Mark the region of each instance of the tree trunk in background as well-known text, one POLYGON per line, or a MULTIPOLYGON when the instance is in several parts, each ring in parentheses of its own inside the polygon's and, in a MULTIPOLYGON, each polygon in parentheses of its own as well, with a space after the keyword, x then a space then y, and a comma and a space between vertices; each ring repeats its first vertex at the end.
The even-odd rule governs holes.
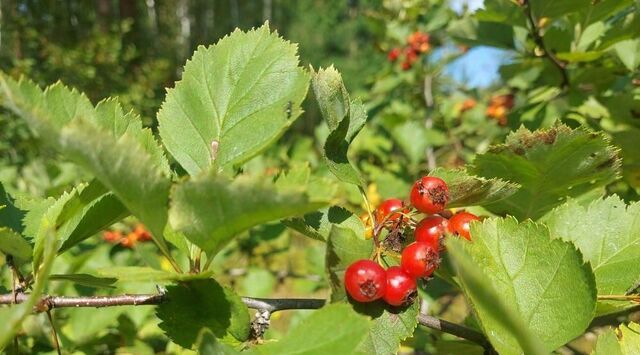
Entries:
POLYGON ((136 15, 136 5, 134 0, 119 0, 119 8, 120 16, 121 20, 127 19, 132 18, 130 19, 135 19, 136 15))
POLYGON ((106 32, 110 30, 109 29, 111 22, 111 0, 98 0, 96 5, 97 9, 97 21, 102 32, 106 32))

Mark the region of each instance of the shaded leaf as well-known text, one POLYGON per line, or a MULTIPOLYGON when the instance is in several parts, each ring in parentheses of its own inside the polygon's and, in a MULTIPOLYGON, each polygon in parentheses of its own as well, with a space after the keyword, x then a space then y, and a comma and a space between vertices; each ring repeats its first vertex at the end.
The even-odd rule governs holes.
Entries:
POLYGON ((356 235, 353 230, 335 225, 331 227, 327 243, 325 265, 332 292, 331 297, 332 302, 343 301, 348 299, 344 287, 344 273, 347 267, 352 263, 361 259, 368 259, 371 255, 373 251, 373 242, 364 239, 356 235))
POLYGON ((52 274, 49 278, 50 281, 66 281, 74 283, 80 285, 89 287, 100 288, 116 288, 112 285, 118 280, 115 278, 109 278, 97 277, 92 275, 86 274, 52 274))
POLYGON ((441 168, 437 168, 429 173, 430 176, 435 176, 444 180, 447 184, 449 190, 450 198, 447 207, 458 207, 478 205, 484 205, 499 201, 508 197, 517 192, 518 188, 517 184, 498 179, 487 179, 471 175, 462 169, 458 169, 450 170, 441 168))
POLYGON ((112 278, 117 280, 117 282, 161 282, 184 281, 203 279, 209 279, 213 273, 209 271, 197 274, 181 274, 144 267, 132 266, 112 266, 105 268, 97 269, 96 273, 104 278, 112 278))
POLYGON ((22 233, 23 229, 22 220, 24 217, 24 212, 18 209, 14 204, 13 200, 5 190, 1 182, 0 183, 0 227, 7 227, 18 233, 22 233))
POLYGON ((627 325, 625 324, 620 325, 618 329, 610 329, 606 331, 598 336, 595 348, 592 354, 595 355, 630 355, 640 353, 640 324, 632 322, 627 325))
POLYGON ((323 209, 307 214, 300 218, 294 218, 281 221, 284 225, 295 230, 300 233, 317 240, 324 241, 328 240, 333 224, 345 228, 351 229, 357 235, 364 236, 364 226, 360 218, 345 208, 334 206, 323 209))
POLYGON ((32 248, 30 244, 16 232, 8 228, 0 228, 0 252, 9 255, 13 256, 19 262, 27 262, 31 259, 32 255, 32 248))

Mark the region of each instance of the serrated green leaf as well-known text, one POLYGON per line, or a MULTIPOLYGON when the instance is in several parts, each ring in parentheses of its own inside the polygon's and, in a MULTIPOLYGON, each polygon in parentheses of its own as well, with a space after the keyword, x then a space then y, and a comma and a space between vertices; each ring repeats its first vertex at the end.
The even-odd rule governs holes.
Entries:
POLYGON ((16 232, 8 228, 4 228, 0 227, 0 252, 5 254, 10 255, 17 259, 19 263, 27 262, 31 259, 32 253, 32 248, 30 244, 16 232))
POLYGON ((235 355, 241 353, 234 349, 218 341, 213 333, 208 328, 204 328, 200 333, 198 337, 197 346, 197 350, 198 354, 205 355, 235 355))
POLYGON ((324 158, 331 172, 342 181, 361 186, 363 182, 359 172, 349 160, 347 156, 349 145, 365 124, 367 116, 364 106, 359 100, 351 100, 342 80, 340 73, 332 66, 325 69, 320 68, 317 72, 313 72, 312 84, 316 99, 323 117, 327 123, 330 132, 324 145, 324 158))
POLYGON ((621 41, 614 45, 615 51, 622 63, 626 66, 628 70, 633 72, 640 64, 640 39, 628 39, 630 40, 621 41))
POLYGON ((573 243, 581 252, 585 261, 590 263, 596 278, 596 283, 599 295, 623 294, 640 280, 640 266, 638 262, 640 258, 640 203, 636 202, 627 206, 620 198, 614 195, 601 200, 594 201, 587 207, 583 207, 575 201, 571 200, 550 212, 543 220, 548 227, 552 236, 573 243))
POLYGON ((510 354, 546 354, 539 339, 535 338, 532 331, 526 326, 524 321, 502 297, 498 289, 493 286, 488 275, 474 263, 470 254, 465 249, 464 240, 449 238, 446 242, 447 249, 453 261, 460 281, 467 298, 474 305, 474 311, 494 348, 501 353, 510 354))
POLYGON ((92 275, 86 274, 52 274, 49 278, 50 281, 66 281, 74 283, 80 285, 89 287, 102 288, 116 288, 112 285, 118 280, 115 278, 109 278, 97 277, 92 275))
POLYGON ((419 302, 414 302, 411 306, 405 307, 396 307, 390 306, 381 301, 377 301, 372 303, 352 303, 355 310, 360 314, 366 315, 371 317, 372 321, 366 336, 358 347, 357 352, 364 354, 396 354, 400 346, 401 342, 412 335, 418 323, 417 318, 419 311, 419 302))
POLYGON ((22 233, 23 229, 22 220, 24 217, 24 212, 15 207, 13 200, 5 190, 1 182, 0 183, 0 227, 7 227, 18 233, 22 233))
POLYGON ((335 225, 331 227, 327 243, 325 265, 332 292, 331 297, 332 302, 345 301, 347 297, 344 287, 344 273, 347 267, 352 263, 360 259, 368 259, 371 255, 373 251, 373 242, 364 239, 362 235, 358 236, 350 229, 335 225))
POLYGON ((486 179, 468 174, 464 169, 449 169, 437 168, 429 173, 430 176, 435 176, 444 180, 447 184, 449 190, 450 198, 447 207, 460 207, 478 205, 485 205, 499 201, 508 197, 517 192, 519 187, 517 184, 498 179, 486 179))
POLYGON ((609 329, 598 336, 595 348, 592 354, 595 355, 631 355, 640 353, 640 324, 632 322, 627 325, 623 324, 616 329, 609 329))
POLYGON ((195 280, 168 287, 166 295, 168 301, 157 306, 157 316, 162 321, 159 325, 174 342, 186 348, 190 348, 196 343, 198 335, 202 329, 208 328, 215 336, 223 341, 232 343, 241 342, 247 339, 249 335, 250 319, 248 310, 240 298, 228 289, 224 288, 211 278, 204 280, 195 280))
POLYGON ((360 218, 345 208, 334 206, 327 208, 323 209, 307 214, 300 218, 294 218, 282 221, 283 224, 311 238, 322 241, 327 241, 333 224, 341 227, 351 229, 357 235, 364 236, 364 226, 360 218))
POLYGON ((284 355, 303 354, 314 355, 337 354, 351 354, 358 353, 356 349, 364 337, 370 324, 367 318, 356 313, 347 304, 331 304, 316 311, 297 327, 291 330, 287 336, 278 342, 266 344, 252 349, 249 353, 284 355))
POLYGON ((197 274, 182 274, 154 269, 148 267, 126 266, 114 266, 95 270, 97 274, 104 278, 115 278, 119 283, 134 282, 172 282, 196 280, 203 279, 209 279, 213 273, 209 271, 197 274))
POLYGON ((472 243, 451 241, 447 244, 456 265, 468 265, 457 274, 463 280, 464 290, 470 297, 482 326, 492 343, 500 353, 528 353, 519 336, 508 330, 509 324, 504 322, 504 317, 495 313, 494 304, 486 302, 487 291, 498 297, 514 319, 510 320, 525 327, 524 331, 540 341, 545 352, 550 352, 583 333, 594 316, 596 301, 596 292, 594 276, 588 265, 584 264, 580 253, 569 243, 551 238, 546 227, 531 221, 519 223, 513 218, 493 218, 480 223, 473 223, 471 227, 472 243), (476 268, 479 278, 472 281, 474 285, 466 283, 465 274, 470 269, 476 268), (477 286, 487 282, 485 296, 478 296, 477 286))
POLYGON ((523 128, 507 137, 506 144, 492 147, 487 153, 477 155, 469 171, 481 177, 502 179, 519 184, 521 188, 516 193, 505 199, 484 207, 497 214, 508 214, 520 219, 531 218, 536 220, 555 207, 563 203, 567 197, 577 197, 609 183, 618 176, 620 164, 616 149, 609 145, 608 140, 601 134, 579 129, 573 130, 566 126, 560 125, 549 129, 532 132, 523 128))
POLYGON ((322 200, 311 199, 306 192, 306 187, 277 186, 260 177, 239 176, 232 181, 224 177, 204 174, 176 186, 173 191, 170 215, 171 225, 178 231, 182 232, 192 242, 201 248, 211 257, 215 254, 234 237, 254 226, 271 221, 305 214, 328 205, 331 196, 324 196, 322 200))
POLYGON ((245 161, 259 153, 280 136, 302 112, 300 105, 308 89, 308 75, 298 64, 297 47, 283 40, 265 24, 260 28, 244 32, 237 30, 214 45, 207 47, 200 46, 185 66, 182 80, 169 90, 158 116, 160 134, 167 149, 189 174, 193 176, 207 169, 215 159, 215 164, 220 167, 245 161), (212 149, 212 142, 217 144, 215 155, 212 149))

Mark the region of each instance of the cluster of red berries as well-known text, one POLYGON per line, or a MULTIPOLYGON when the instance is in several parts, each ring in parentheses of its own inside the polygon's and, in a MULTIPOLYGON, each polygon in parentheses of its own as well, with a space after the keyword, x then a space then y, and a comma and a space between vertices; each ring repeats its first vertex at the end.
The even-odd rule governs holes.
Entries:
POLYGON ((436 177, 425 176, 414 183, 410 195, 411 206, 407 206, 401 199, 387 199, 376 209, 374 217, 377 227, 399 230, 414 225, 413 234, 416 240, 401 251, 400 266, 391 266, 386 270, 376 261, 363 259, 353 263, 345 270, 345 290, 357 302, 369 302, 381 299, 393 306, 411 305, 417 294, 417 280, 429 278, 440 264, 440 252, 444 250, 442 241, 447 234, 460 236, 470 241, 469 223, 480 218, 468 212, 460 212, 454 215, 445 210, 449 197, 449 191, 445 181, 436 177), (419 213, 427 215, 416 224, 412 218, 411 213, 419 213), (449 220, 444 216, 450 216, 449 220))
POLYGON ((486 115, 491 118, 496 119, 500 125, 507 125, 507 115, 509 111, 513 108, 514 104, 514 96, 511 94, 501 95, 493 96, 490 100, 489 104, 486 111, 486 115))
POLYGON ((387 57, 390 62, 396 62, 402 53, 404 55, 404 59, 401 64, 402 70, 409 70, 418 59, 421 54, 428 52, 431 48, 429 35, 426 33, 417 31, 407 36, 406 46, 402 48, 394 48, 390 50, 387 57))
POLYGON ((103 233, 103 239, 109 243, 114 244, 119 244, 126 248, 133 248, 138 242, 142 242, 151 241, 152 239, 150 232, 141 224, 137 224, 132 230, 125 235, 122 231, 118 230, 108 230, 103 233))

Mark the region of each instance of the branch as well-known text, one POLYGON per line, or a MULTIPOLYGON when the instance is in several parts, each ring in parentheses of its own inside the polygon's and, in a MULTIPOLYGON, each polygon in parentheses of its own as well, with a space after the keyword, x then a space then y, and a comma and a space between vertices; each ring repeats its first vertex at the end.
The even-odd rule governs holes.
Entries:
MULTIPOLYGON (((130 294, 106 296, 69 297, 63 296, 43 296, 36 304, 33 312, 46 312, 54 308, 81 307, 101 307, 155 305, 168 301, 164 293, 156 294, 130 294)), ((260 298, 242 297, 242 300, 248 308, 271 313, 284 310, 305 309, 319 309, 325 305, 325 299, 303 299, 294 298, 282 299, 260 298)), ((484 335, 470 328, 433 317, 421 314, 418 318, 418 323, 423 326, 451 334, 478 344, 487 349, 493 349, 484 335)), ((0 305, 8 305, 25 302, 30 294, 18 293, 14 299, 14 294, 0 294, 0 305)))
POLYGON ((524 9, 524 11, 529 23, 534 41, 537 45, 542 50, 544 54, 552 63, 559 70, 562 77, 561 86, 564 89, 569 86, 569 78, 568 74, 566 70, 566 64, 560 61, 552 52, 548 50, 545 44, 542 36, 537 25, 532 13, 531 5, 529 0, 523 0, 522 2, 524 9))

